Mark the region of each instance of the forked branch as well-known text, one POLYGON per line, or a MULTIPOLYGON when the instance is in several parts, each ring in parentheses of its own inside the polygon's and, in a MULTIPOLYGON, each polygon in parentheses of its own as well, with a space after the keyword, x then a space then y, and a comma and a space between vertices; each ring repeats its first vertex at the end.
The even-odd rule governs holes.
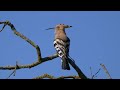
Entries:
MULTIPOLYGON (((6 22, 0 22, 0 24, 4 24, 4 25, 2 29, 3 30, 0 30, 0 32, 4 30, 3 29, 6 27, 4 26, 8 26, 7 25, 11 27, 11 29, 14 33, 14 34, 18 36, 27 42, 35 48, 37 52, 38 59, 34 62, 32 64, 22 65, 18 65, 18 63, 16 67, 16 65, 14 66, 9 66, 11 65, 7 66, 0 66, 0 69, 3 70, 15 70, 25 68, 31 68, 40 64, 47 61, 52 60, 53 60, 53 59, 58 57, 58 55, 56 54, 46 57, 42 58, 40 49, 38 45, 37 45, 32 41, 22 34, 18 32, 15 28, 13 24, 12 24, 8 21, 4 21, 6 22)), ((76 64, 71 60, 69 60, 69 62, 72 66, 77 72, 80 78, 83 79, 87 79, 87 78, 82 72, 76 64)))

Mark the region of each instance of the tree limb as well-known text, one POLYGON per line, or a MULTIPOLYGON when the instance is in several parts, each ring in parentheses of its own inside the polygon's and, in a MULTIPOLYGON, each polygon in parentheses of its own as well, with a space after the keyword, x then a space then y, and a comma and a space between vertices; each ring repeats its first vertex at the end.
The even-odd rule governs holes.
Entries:
POLYGON ((4 21, 6 22, 0 22, 0 24, 4 24, 4 25, 1 31, 5 28, 6 25, 10 26, 15 35, 19 36, 20 37, 26 41, 35 48, 36 48, 37 53, 38 57, 37 61, 32 63, 33 64, 23 65, 17 65, 17 67, 15 66, 9 66, 11 65, 2 67, 0 65, 0 69, 4 70, 9 69, 7 70, 12 70, 16 68, 16 69, 27 68, 31 68, 40 64, 46 61, 51 60, 59 56, 56 55, 58 54, 54 54, 54 55, 43 58, 42 58, 40 49, 38 45, 37 45, 32 41, 22 34, 18 32, 15 28, 13 24, 12 24, 8 21, 4 21))
POLYGON ((107 69, 104 64, 100 64, 108 76, 109 79, 112 79, 107 69))
POLYGON ((44 74, 44 75, 33 78, 34 79, 45 79, 43 78, 55 79, 55 77, 48 74, 44 74))
MULTIPOLYGON (((58 55, 56 54, 46 57, 42 58, 40 49, 38 45, 37 45, 32 41, 22 34, 18 32, 15 28, 13 24, 12 24, 8 21, 4 21, 6 22, 0 22, 0 24, 4 24, 4 25, 2 29, 3 30, 0 30, 0 32, 4 30, 3 29, 6 27, 4 26, 8 26, 7 25, 11 27, 11 29, 14 33, 14 34, 18 36, 26 41, 36 49, 38 58, 37 61, 33 62, 32 64, 22 65, 17 65, 17 68, 15 64, 15 66, 9 66, 11 65, 7 66, 0 66, 0 69, 5 70, 10 70, 17 69, 15 70, 25 68, 31 68, 40 64, 47 61, 52 60, 53 60, 53 59, 58 57, 58 55)), ((82 72, 76 64, 71 60, 69 60, 69 62, 72 66, 77 72, 80 78, 83 79, 87 79, 87 78, 82 72)))
POLYGON ((76 71, 78 74, 80 78, 84 79, 88 79, 80 69, 75 63, 73 60, 70 59, 68 60, 71 65, 76 71))
POLYGON ((52 79, 82 79, 78 76, 61 76, 56 78, 53 76, 48 74, 44 74, 44 75, 39 76, 32 79, 47 79, 45 78, 52 79))
POLYGON ((16 66, 18 67, 14 66, 9 66, 11 65, 7 66, 3 66, 1 67, 0 65, 0 69, 5 70, 12 70, 16 68, 17 69, 27 68, 31 68, 36 66, 46 61, 52 60, 57 57, 58 57, 57 54, 53 54, 55 55, 50 56, 40 59, 40 62, 38 61, 39 59, 35 62, 31 63, 33 64, 21 65, 16 66))
POLYGON ((82 79, 78 76, 62 76, 57 78, 55 79, 82 79))
POLYGON ((96 74, 92 76, 92 79, 98 74, 101 69, 100 69, 95 73, 96 74))

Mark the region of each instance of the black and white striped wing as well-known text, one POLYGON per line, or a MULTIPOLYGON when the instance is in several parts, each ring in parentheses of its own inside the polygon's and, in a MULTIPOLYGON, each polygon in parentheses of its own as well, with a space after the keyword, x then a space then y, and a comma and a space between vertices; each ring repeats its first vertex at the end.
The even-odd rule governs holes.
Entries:
POLYGON ((55 39, 54 42, 54 46, 57 52, 59 57, 61 58, 65 57, 65 58, 69 55, 69 51, 70 41, 68 38, 68 41, 65 42, 60 39, 55 39))

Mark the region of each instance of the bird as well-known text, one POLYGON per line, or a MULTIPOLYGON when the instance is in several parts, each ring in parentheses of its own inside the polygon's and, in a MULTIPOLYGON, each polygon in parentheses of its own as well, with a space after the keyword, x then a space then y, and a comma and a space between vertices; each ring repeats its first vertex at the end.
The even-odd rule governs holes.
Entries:
POLYGON ((67 35, 65 31, 65 28, 69 28, 73 26, 71 26, 62 24, 58 24, 54 27, 56 28, 50 28, 46 30, 54 29, 55 30, 55 34, 53 42, 54 47, 58 55, 61 59, 62 65, 61 65, 63 70, 70 70, 70 68, 68 60, 70 59, 69 55, 70 41, 70 40, 67 35))

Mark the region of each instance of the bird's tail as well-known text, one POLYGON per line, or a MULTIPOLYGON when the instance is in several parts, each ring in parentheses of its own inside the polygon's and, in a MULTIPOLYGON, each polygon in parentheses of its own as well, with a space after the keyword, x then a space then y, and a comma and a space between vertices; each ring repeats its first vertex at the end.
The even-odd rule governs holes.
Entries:
POLYGON ((70 67, 68 61, 69 58, 62 58, 62 69, 65 70, 70 70, 70 67))

